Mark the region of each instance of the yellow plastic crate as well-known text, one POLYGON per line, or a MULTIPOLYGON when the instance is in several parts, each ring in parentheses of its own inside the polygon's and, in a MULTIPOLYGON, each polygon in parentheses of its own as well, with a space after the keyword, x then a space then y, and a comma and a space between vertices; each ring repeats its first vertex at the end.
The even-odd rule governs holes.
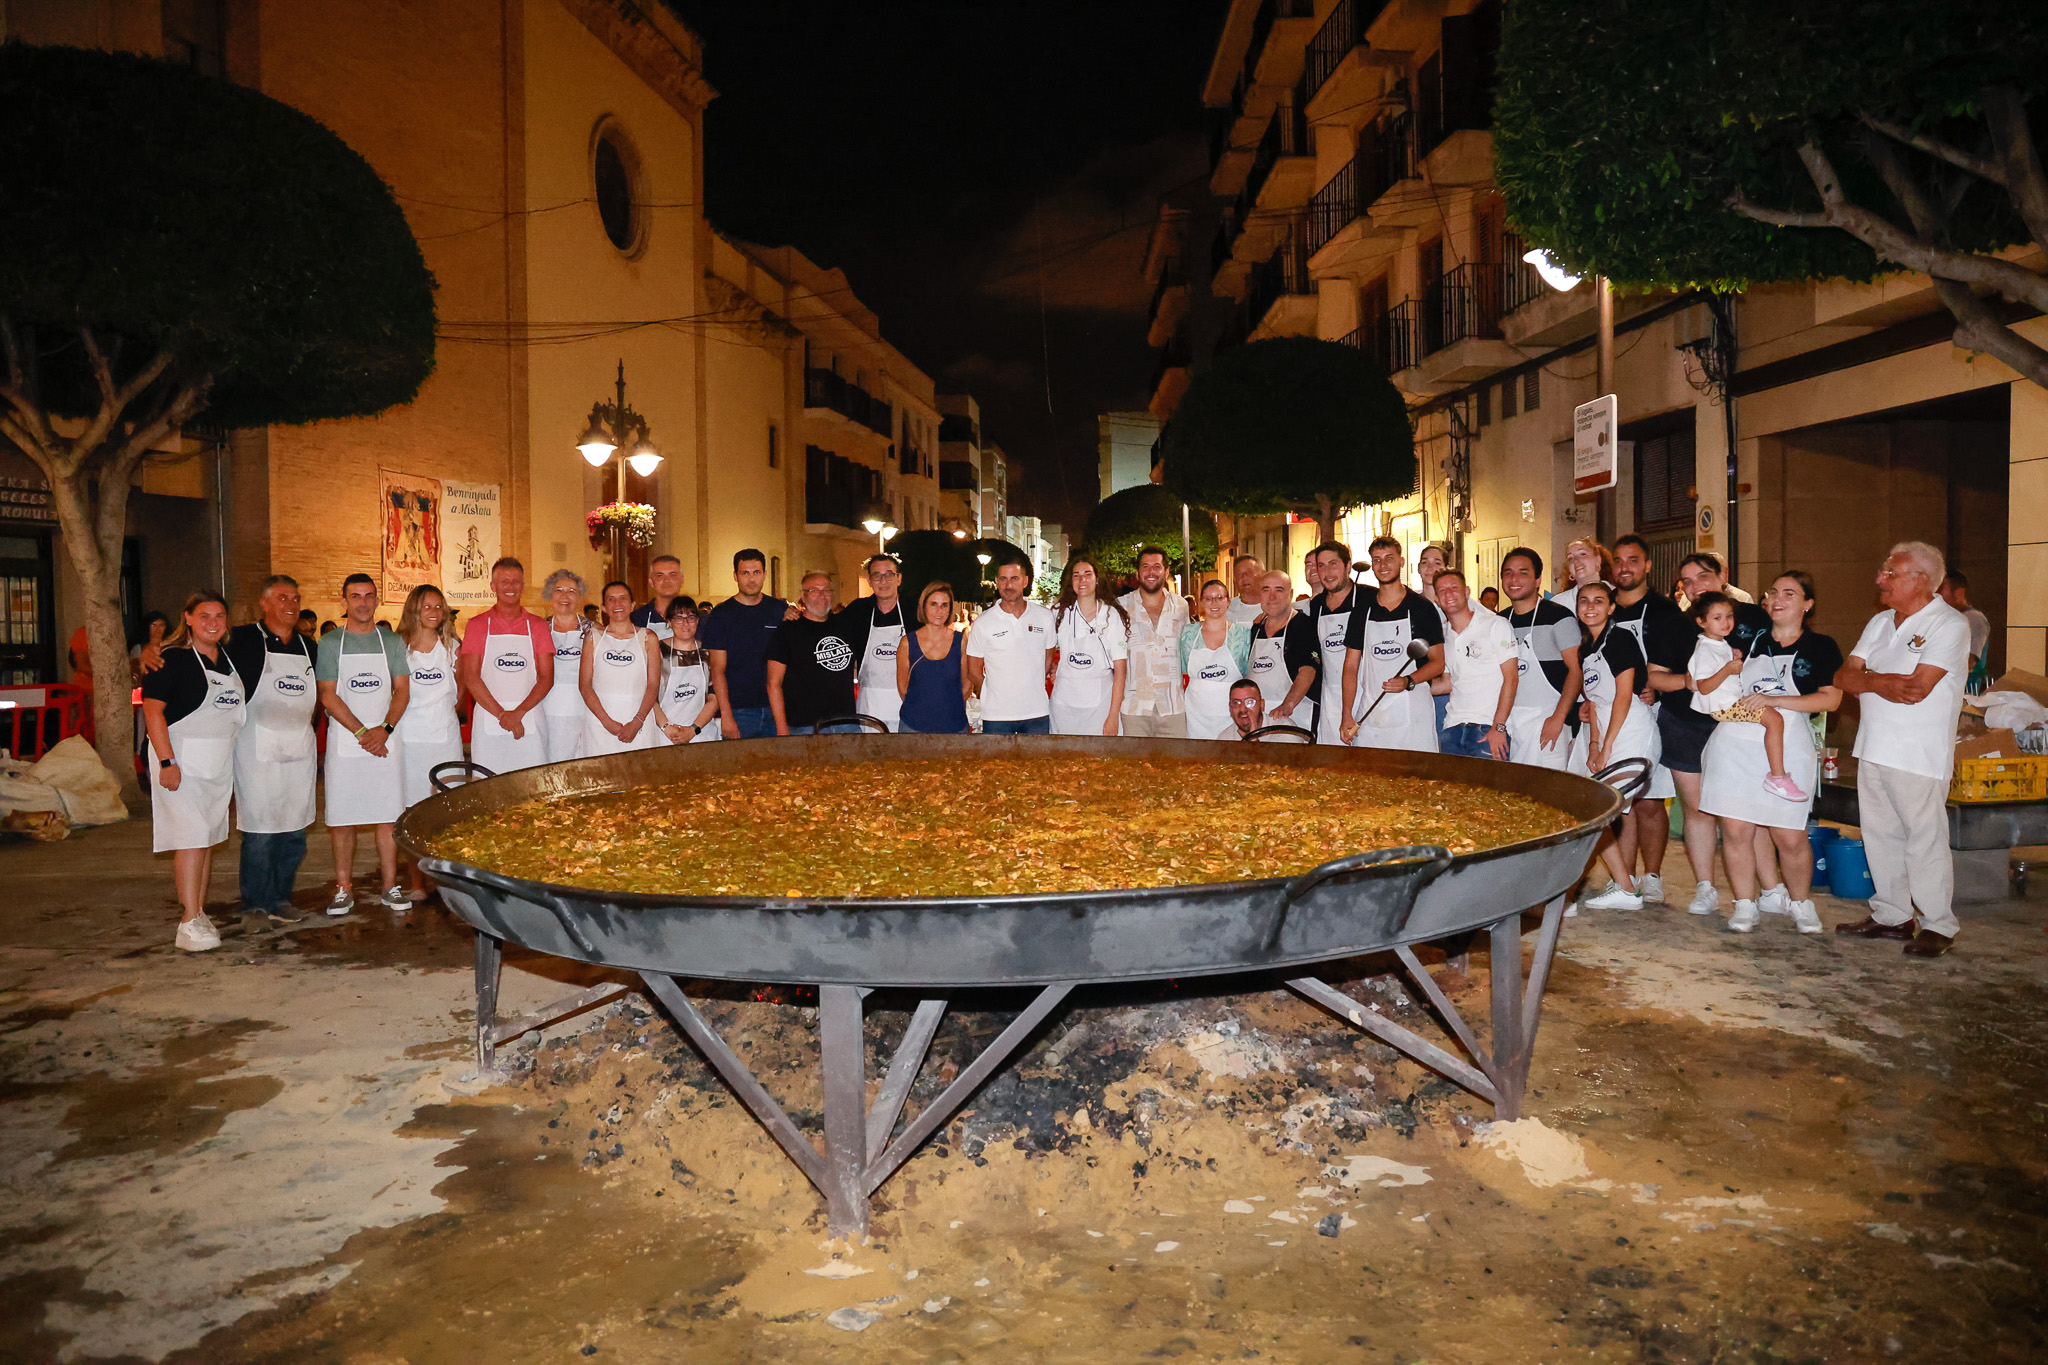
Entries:
POLYGON ((1977 757, 1956 759, 1949 797, 1951 801, 1962 803, 2012 802, 2048 799, 2048 755, 2019 755, 2012 757, 1977 757))

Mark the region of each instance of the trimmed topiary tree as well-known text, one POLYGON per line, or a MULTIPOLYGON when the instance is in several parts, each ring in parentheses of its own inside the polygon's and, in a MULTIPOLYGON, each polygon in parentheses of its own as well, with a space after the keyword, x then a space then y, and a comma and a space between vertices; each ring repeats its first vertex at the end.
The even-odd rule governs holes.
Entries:
POLYGON ((2048 7, 2035 0, 1728 0, 1706 7, 1624 0, 1518 0, 1506 7, 1496 114, 1496 172, 1515 224, 1569 267, 1627 286, 1738 290, 1752 283, 1843 277, 1861 281, 1901 267, 1933 276, 1940 301, 1956 319, 1955 344, 1992 355, 2038 384, 2048 387, 2048 350, 2013 330, 2014 306, 2048 312, 2048 273, 1998 254, 2022 242, 2048 248, 2048 175, 2039 149, 2048 125, 2048 7))
POLYGON ((1403 397, 1384 373, 1358 348, 1310 338, 1277 338, 1231 348, 1195 377, 1161 438, 1165 486, 1178 500, 1243 517, 1289 512, 1315 517, 1324 539, 1332 538, 1341 509, 1412 494, 1417 474, 1412 433, 1403 397))
POLYGON ((434 366, 434 282, 393 194, 364 159, 316 120, 258 92, 165 62, 122 53, 0 44, 0 244, 0 443, 30 459, 47 479, 66 551, 83 584, 99 753, 126 784, 133 772, 126 644, 120 620, 119 571, 130 488, 143 460, 188 423, 241 427, 366 416, 413 399, 434 366))
MULTIPOLYGON (((1160 486, 1148 483, 1125 489, 1100 502, 1091 512, 1086 523, 1085 549, 1103 574, 1117 580, 1129 580, 1136 572, 1137 553, 1145 544, 1154 544, 1167 551, 1170 570, 1181 566, 1182 498, 1160 486)), ((1191 507, 1188 521, 1194 562, 1199 566, 1213 565, 1220 551, 1213 515, 1197 506, 1191 507)))

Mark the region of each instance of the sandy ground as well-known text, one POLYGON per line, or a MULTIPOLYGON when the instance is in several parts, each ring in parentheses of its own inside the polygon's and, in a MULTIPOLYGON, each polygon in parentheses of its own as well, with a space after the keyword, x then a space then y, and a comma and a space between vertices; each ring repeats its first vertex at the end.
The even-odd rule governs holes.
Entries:
MULTIPOLYGON (((815 1194, 674 1030, 637 995, 509 1048, 512 1079, 481 1091, 463 1084, 472 1024, 468 935, 435 908, 244 931, 201 958, 171 950, 168 869, 135 823, 48 845, 0 844, 0 1360, 393 1362, 699 1360, 2030 1361, 2048 1352, 2039 1279, 2048 1266, 2048 1067, 2040 1002, 2048 963, 2042 896, 1967 911, 1961 947, 1932 964, 1901 958, 1894 944, 1802 939, 1780 918, 1746 939, 1669 906, 1571 921, 1549 994, 1527 1120, 1495 1125, 1486 1106, 1264 981, 1081 996, 879 1193, 870 1243, 832 1244, 815 1194)), ((725 991, 704 1008, 800 1122, 816 1123, 815 1015, 802 991, 725 991)), ((914 1108, 1006 1020, 986 1008, 949 1014, 914 1108)), ((593 980, 558 962, 509 956, 502 1011, 525 1010, 593 980)), ((1411 997, 1367 962, 1342 989, 1428 1032, 1411 997)), ((1480 1019, 1490 965, 1482 946, 1465 975, 1439 966, 1452 998, 1480 1019)), ((881 996, 869 1002, 873 1072, 907 1017, 881 996)), ((216 918, 235 930, 230 858, 216 918)), ((317 853, 300 899, 321 901, 317 853)), ((1861 913, 1824 900, 1829 922, 1861 913)))

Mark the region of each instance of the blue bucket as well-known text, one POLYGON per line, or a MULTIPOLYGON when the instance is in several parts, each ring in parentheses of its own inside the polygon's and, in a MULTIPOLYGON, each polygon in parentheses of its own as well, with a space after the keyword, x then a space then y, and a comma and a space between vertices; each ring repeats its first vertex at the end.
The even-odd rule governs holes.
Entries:
POLYGON ((1869 899, 1874 893, 1874 883, 1869 871, 1863 840, 1837 837, 1829 847, 1829 887, 1836 897, 1846 899, 1869 899))
POLYGON ((1829 875, 1829 847, 1840 838, 1840 831, 1834 828, 1810 822, 1807 831, 1812 851, 1813 861, 1812 879, 1816 884, 1827 882, 1829 875))

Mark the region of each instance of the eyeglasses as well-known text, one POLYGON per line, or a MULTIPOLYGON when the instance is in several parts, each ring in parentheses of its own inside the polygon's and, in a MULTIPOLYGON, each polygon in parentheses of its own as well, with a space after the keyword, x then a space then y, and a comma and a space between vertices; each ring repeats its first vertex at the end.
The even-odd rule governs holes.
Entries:
POLYGON ((875 581, 901 578, 900 572, 887 569, 880 569, 869 572, 870 581, 875 581))

